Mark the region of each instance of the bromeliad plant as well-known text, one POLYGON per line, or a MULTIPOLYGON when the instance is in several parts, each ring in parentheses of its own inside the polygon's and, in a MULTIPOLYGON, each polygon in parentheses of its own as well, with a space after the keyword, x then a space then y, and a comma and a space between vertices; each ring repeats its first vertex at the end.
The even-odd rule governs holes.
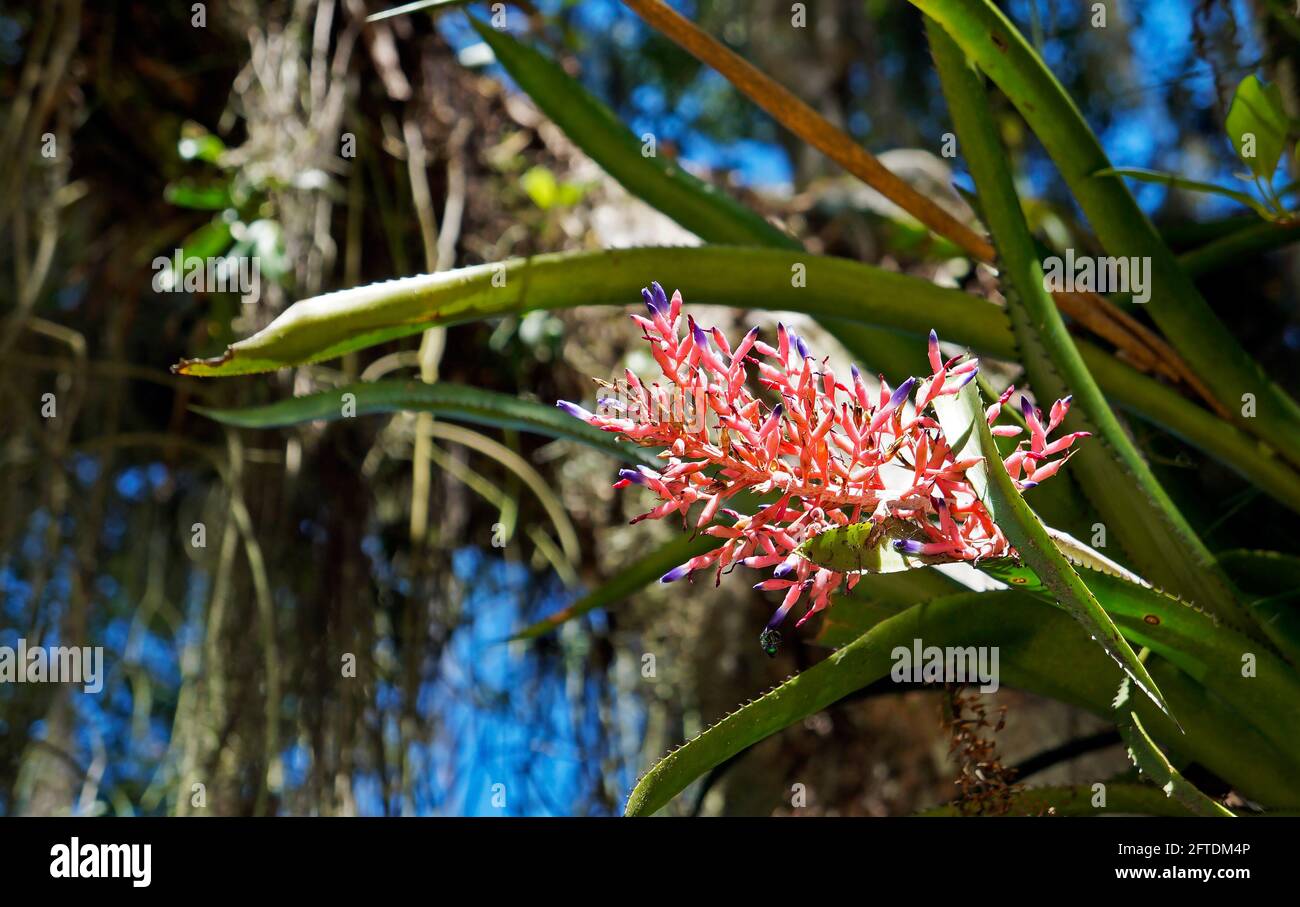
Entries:
MULTIPOLYGON (((910 376, 893 391, 882 375, 878 393, 869 392, 855 364, 848 385, 840 382, 824 360, 816 361, 804 340, 780 324, 775 348, 760 340, 756 326, 733 348, 719 329, 705 330, 689 316, 684 336, 680 291, 669 299, 658 282, 641 292, 650 317, 634 316, 668 385, 646 384, 628 369, 623 395, 603 399, 596 415, 566 400, 557 405, 588 424, 659 452, 663 468, 643 466, 621 470, 615 487, 644 486, 663 502, 632 522, 676 515, 702 533, 724 541, 662 575, 665 584, 714 568, 717 580, 737 562, 752 568, 774 567, 773 576, 754 588, 784 592, 781 604, 759 639, 765 651, 774 656, 780 640, 778 628, 806 591, 810 601, 798 625, 829 606, 833 593, 853 589, 864 572, 889 572, 938 563, 989 561, 1017 556, 967 475, 984 460, 979 456, 958 458, 933 410, 940 398, 956 395, 978 375, 978 359, 959 356, 943 361, 936 333, 931 331, 927 350, 932 373, 922 380, 910 376), (850 572, 823 565, 807 553, 827 530, 866 524, 867 536, 857 551, 861 566, 850 572), (740 493, 776 499, 747 515, 725 505, 740 493), (777 402, 768 404, 748 387, 749 367, 777 402), (731 524, 715 521, 723 513, 731 524)), ((1070 398, 1056 401, 1045 426, 1033 404, 1020 398, 1031 436, 1004 461, 1018 491, 1030 488, 1054 475, 1068 457, 1062 456, 1085 431, 1047 440, 1069 412, 1070 398)), ((1009 386, 985 414, 991 425, 1015 389, 1009 386)), ((1023 432, 1018 425, 1001 425, 993 433, 1010 438, 1023 432)))
POLYGON ((857 374, 837 376, 786 328, 765 340, 752 331, 736 344, 682 315, 680 298, 651 287, 639 323, 669 386, 657 388, 628 373, 622 398, 566 414, 548 406, 470 387, 395 381, 358 384, 251 410, 208 412, 228 424, 263 427, 341 416, 346 393, 359 414, 407 410, 572 439, 631 463, 619 482, 644 486, 661 500, 645 517, 682 517, 687 531, 519 637, 533 638, 592 608, 615 607, 653 582, 744 565, 774 572, 758 586, 782 595, 772 628, 799 602, 821 617, 817 639, 834 653, 718 722, 653 766, 630 793, 627 814, 648 815, 744 749, 890 674, 892 649, 913 644, 1000 647, 1001 681, 1093 712, 1115 723, 1140 774, 1108 780, 1104 807, 1085 788, 1026 788, 1012 809, 1032 814, 1125 812, 1230 815, 1221 794, 1235 790, 1237 809, 1300 810, 1300 558, 1272 551, 1212 551, 1149 466, 1145 451, 1117 412, 1164 431, 1231 469, 1281 505, 1300 513, 1300 406, 1266 376, 1212 311, 1193 279, 1245 249, 1280 245, 1295 236, 1271 221, 1177 258, 1144 215, 1076 107, 1025 39, 990 0, 917 0, 987 238, 920 194, 799 100, 658 0, 624 0, 647 22, 714 68, 786 127, 864 180, 971 261, 996 263, 1003 302, 996 303, 862 263, 807 253, 798 240, 663 158, 643 156, 640 141, 558 65, 508 33, 470 19, 499 62, 558 127, 623 186, 698 235, 707 245, 547 255, 392 281, 300 301, 262 331, 213 358, 181 362, 182 374, 220 377, 301 365, 448 325, 547 308, 627 304, 650 274, 670 275, 696 302, 800 312, 816 318, 856 360, 889 379, 870 391, 857 374), (1005 94, 1049 153, 1107 255, 1151 260, 1150 327, 1102 296, 1054 296, 1045 290, 1039 249, 1025 222, 981 74, 1005 94), (1019 363, 1034 400, 1059 400, 1043 414, 1009 388, 992 393, 971 356, 944 358, 933 332, 983 358, 1019 363), (962 560, 1000 581, 1002 588, 974 592, 933 567, 962 560), (649 419, 666 397, 698 403, 691 419, 649 419), (1190 765, 1222 782, 1212 798, 1183 776, 1190 765), (1077 543, 1099 525, 1107 538, 1103 553, 1077 543), (917 375, 928 333, 929 374, 917 375))

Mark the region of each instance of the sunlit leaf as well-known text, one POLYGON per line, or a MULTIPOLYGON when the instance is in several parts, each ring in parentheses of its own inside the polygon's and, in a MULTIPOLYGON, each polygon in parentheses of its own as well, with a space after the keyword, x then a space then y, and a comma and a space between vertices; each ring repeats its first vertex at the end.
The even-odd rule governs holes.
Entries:
POLYGON ((1114 704, 1117 723, 1131 759, 1141 772, 1146 776, 1169 797, 1175 799, 1195 815, 1233 817, 1232 813, 1208 797, 1181 775, 1147 733, 1139 717, 1131 708, 1129 678, 1125 677, 1121 684, 1114 704))
MULTIPOLYGON (((1002 464, 994 439, 987 425, 977 388, 968 385, 954 397, 938 397, 935 402, 935 408, 946 437, 960 440, 972 434, 986 462, 988 479, 985 505, 1021 556, 1066 610, 1162 710, 1169 710, 1163 696, 1127 642, 1049 535, 1039 519, 1024 501, 1002 464)), ((959 442, 951 440, 955 450, 959 442)))
POLYGON ((1285 146, 1289 121, 1284 109, 1280 90, 1277 85, 1263 83, 1255 74, 1247 75, 1238 85, 1225 121, 1226 130, 1239 157, 1256 176, 1265 181, 1271 180, 1285 146))

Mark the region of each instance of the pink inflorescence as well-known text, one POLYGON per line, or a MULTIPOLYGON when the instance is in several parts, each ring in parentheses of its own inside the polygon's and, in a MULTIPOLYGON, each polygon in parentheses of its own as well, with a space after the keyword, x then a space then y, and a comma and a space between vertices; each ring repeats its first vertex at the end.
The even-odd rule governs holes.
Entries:
MULTIPOLYGON (((668 385, 646 384, 628 369, 621 396, 603 398, 595 414, 565 400, 556 404, 587 423, 647 447, 662 448, 663 468, 621 469, 615 488, 636 484, 651 490, 662 502, 632 522, 680 513, 685 522, 692 505, 703 504, 693 527, 722 543, 666 573, 661 582, 670 583, 712 566, 717 576, 737 562, 753 568, 776 568, 757 588, 785 593, 764 638, 806 593, 811 602, 798 624, 824 608, 843 583, 851 589, 860 577, 819 567, 795 552, 801 543, 827 529, 864 521, 902 520, 923 531, 892 543, 906 554, 969 562, 1015 554, 970 484, 966 473, 982 459, 956 458, 930 405, 937 398, 956 393, 977 375, 979 360, 962 356, 943 361, 935 332, 929 334, 929 377, 908 379, 893 390, 881 377, 879 393, 870 393, 855 366, 848 384, 838 381, 825 360, 816 360, 801 337, 779 325, 775 347, 759 340, 756 326, 733 348, 718 328, 706 329, 687 316, 683 335, 680 291, 669 300, 659 283, 642 291, 649 317, 634 316, 668 385), (780 497, 748 515, 724 505, 741 491, 780 497), (748 385, 751 366, 773 402, 754 394, 748 385), (715 522, 721 513, 731 522, 715 522)), ((1070 398, 1055 402, 1046 421, 1023 395, 1020 403, 1030 434, 1006 460, 1008 472, 1022 490, 1056 474, 1081 431, 1048 441, 1069 410, 1070 398)), ((985 412, 992 426, 1015 388, 1009 387, 985 412)), ((1022 432, 1018 426, 997 425, 993 434, 1012 437, 1022 432)))

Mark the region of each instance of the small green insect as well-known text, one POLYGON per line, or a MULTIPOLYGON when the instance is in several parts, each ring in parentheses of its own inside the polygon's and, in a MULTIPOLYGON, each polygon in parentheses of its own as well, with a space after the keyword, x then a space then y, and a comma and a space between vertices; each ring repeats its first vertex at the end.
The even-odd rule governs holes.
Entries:
POLYGON ((775 657, 779 649, 782 639, 780 632, 772 628, 765 628, 760 635, 759 641, 762 649, 769 657, 775 657))

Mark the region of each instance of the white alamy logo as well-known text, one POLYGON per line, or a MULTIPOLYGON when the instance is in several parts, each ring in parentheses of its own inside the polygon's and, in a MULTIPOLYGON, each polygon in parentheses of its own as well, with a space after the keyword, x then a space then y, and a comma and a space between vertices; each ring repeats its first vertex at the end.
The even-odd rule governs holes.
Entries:
POLYGON ((154 292, 220 293, 224 292, 239 293, 244 304, 254 304, 260 299, 260 259, 255 256, 211 257, 185 256, 181 249, 176 249, 171 257, 159 256, 153 259, 152 267, 155 272, 152 283, 154 292))
POLYGON ((80 844, 78 837, 72 837, 69 844, 55 844, 50 851, 51 856, 50 875, 54 878, 130 878, 133 886, 138 888, 149 887, 151 880, 151 844, 80 844))
POLYGON ((0 683, 65 683, 82 684, 86 693, 98 693, 102 688, 103 647, 28 646, 25 638, 19 638, 16 647, 0 646, 0 683))
POLYGON ((1049 292, 1129 293, 1134 303, 1147 303, 1150 298, 1151 261, 1149 257, 1113 257, 1075 256, 1073 248, 1067 249, 1064 259, 1059 256, 1048 257, 1043 261, 1044 287, 1049 292))
POLYGON ((922 640, 914 639, 912 648, 897 646, 890 653, 894 663, 889 676, 897 683, 980 683, 979 690, 984 693, 993 693, 999 689, 999 648, 983 646, 953 647, 923 646, 922 640))

